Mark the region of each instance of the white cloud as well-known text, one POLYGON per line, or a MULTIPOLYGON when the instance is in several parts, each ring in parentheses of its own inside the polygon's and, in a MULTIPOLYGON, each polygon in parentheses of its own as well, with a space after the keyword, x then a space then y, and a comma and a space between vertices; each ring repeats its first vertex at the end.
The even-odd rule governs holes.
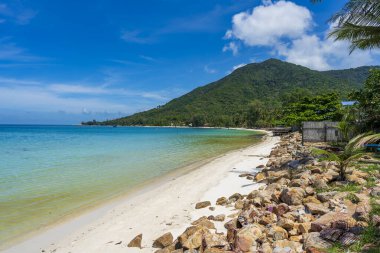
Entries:
POLYGON ((265 4, 254 8, 251 13, 249 12, 242 12, 233 16, 232 21, 232 29, 227 31, 225 37, 230 39, 234 38, 243 41, 246 45, 253 46, 269 46, 277 42, 283 38, 297 38, 306 32, 312 25, 312 16, 310 12, 307 8, 297 5, 291 2, 283 1, 279 1, 273 4, 271 1, 265 1, 265 4))
POLYGON ((224 52, 231 51, 233 55, 237 55, 238 53, 239 48, 238 47, 237 43, 233 42, 229 42, 228 44, 223 47, 222 51, 224 52))
POLYGON ((345 41, 335 41, 326 35, 332 30, 331 26, 326 32, 325 37, 321 38, 315 35, 308 35, 306 34, 299 38, 294 40, 288 45, 277 45, 276 48, 279 55, 285 57, 286 61, 305 66, 317 70, 322 70, 347 68, 351 68, 366 65, 376 64, 375 56, 380 53, 377 51, 355 51, 351 54, 349 54, 349 42, 345 41))
POLYGON ((239 68, 246 66, 248 64, 243 63, 241 64, 240 64, 233 66, 232 71, 233 71, 239 68))
POLYGON ((10 108, 20 110, 31 110, 45 112, 60 111, 64 111, 69 113, 80 114, 84 112, 102 113, 106 112, 115 113, 132 113, 153 102, 153 101, 160 102, 168 100, 168 98, 162 94, 165 92, 151 92, 123 89, 125 88, 112 88, 105 86, 76 85, 74 84, 52 84, 29 80, 6 78, 0 77, 0 108, 10 108))
POLYGON ((10 5, 6 4, 0 4, 0 16, 4 17, 0 20, 2 20, 1 24, 8 20, 10 20, 17 24, 21 25, 25 25, 29 23, 37 14, 37 11, 31 10, 33 9, 26 8, 18 1, 16 1, 10 5))
POLYGON ((210 68, 208 65, 205 65, 204 68, 204 70, 206 73, 213 74, 217 73, 217 70, 215 69, 210 68))
POLYGON ((313 26, 313 22, 311 12, 306 8, 291 2, 282 0, 274 3, 271 0, 263 1, 263 5, 257 6, 251 12, 242 12, 233 16, 232 28, 226 32, 225 38, 232 40, 230 43, 241 41, 247 46, 265 46, 269 47, 269 54, 284 58, 286 61, 302 65, 317 70, 321 70, 347 68, 376 64, 376 56, 380 55, 380 51, 354 51, 350 56, 349 51, 349 43, 346 41, 335 41, 327 36, 333 26, 332 24, 322 36, 318 36, 310 31, 313 26))

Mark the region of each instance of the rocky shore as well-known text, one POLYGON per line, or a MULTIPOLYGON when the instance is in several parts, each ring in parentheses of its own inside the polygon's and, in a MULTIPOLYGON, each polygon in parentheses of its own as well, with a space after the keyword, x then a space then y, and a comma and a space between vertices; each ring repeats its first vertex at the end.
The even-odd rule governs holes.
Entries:
MULTIPOLYGON (((291 134, 283 137, 276 147, 271 152, 267 164, 258 166, 262 170, 256 174, 246 173, 238 175, 252 182, 265 183, 262 187, 247 194, 236 193, 230 196, 220 196, 215 203, 205 200, 195 204, 196 209, 208 209, 210 214, 193 221, 176 239, 170 232, 165 233, 154 241, 152 247, 157 248, 156 253, 177 253, 186 252, 190 253, 247 252, 278 253, 316 253, 329 252, 331 248, 347 249, 355 244, 358 252, 368 249, 378 249, 379 245, 363 240, 363 235, 368 232, 369 227, 378 234, 380 227, 380 216, 371 211, 374 207, 379 209, 380 185, 380 175, 379 170, 368 170, 359 168, 352 168, 348 171, 347 182, 338 181, 339 171, 334 162, 319 161, 318 157, 313 156, 310 148, 301 145, 301 136, 297 134, 291 134), (235 213, 227 216, 223 214, 215 214, 215 206, 235 209, 235 213), (215 224, 224 222, 225 231, 217 231, 215 224)), ((139 234, 129 243, 127 247, 140 247, 143 239, 143 234, 139 234)))

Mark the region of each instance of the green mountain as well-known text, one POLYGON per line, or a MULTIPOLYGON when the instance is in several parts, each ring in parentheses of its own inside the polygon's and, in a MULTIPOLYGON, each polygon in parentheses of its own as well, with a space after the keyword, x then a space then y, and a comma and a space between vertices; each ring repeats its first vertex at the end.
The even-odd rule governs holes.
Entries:
POLYGON ((250 103, 258 100, 268 108, 280 108, 283 101, 291 101, 295 96, 308 94, 313 95, 323 94, 329 91, 336 91, 343 97, 350 91, 360 87, 367 76, 370 67, 363 67, 345 70, 319 71, 312 70, 305 67, 274 59, 270 59, 263 62, 249 64, 234 71, 225 77, 217 81, 198 88, 178 98, 172 100, 165 105, 129 116, 121 118, 98 123, 106 125, 186 125, 190 123, 197 125, 224 126, 233 126, 244 125, 243 115, 250 103))

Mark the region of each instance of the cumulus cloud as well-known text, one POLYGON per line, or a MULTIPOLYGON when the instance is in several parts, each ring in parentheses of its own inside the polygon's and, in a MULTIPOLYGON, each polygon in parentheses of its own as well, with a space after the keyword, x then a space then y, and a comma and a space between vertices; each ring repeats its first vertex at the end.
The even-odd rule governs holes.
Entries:
POLYGON ((228 44, 223 47, 222 51, 224 52, 231 51, 233 55, 237 55, 238 53, 239 48, 237 44, 238 43, 233 42, 229 42, 228 44))
POLYGON ((238 39, 242 41, 247 45, 252 46, 267 46, 275 44, 281 39, 286 38, 297 38, 306 32, 312 25, 312 16, 310 12, 307 8, 297 5, 291 2, 281 1, 274 3, 274 4, 268 1, 265 4, 254 8, 251 12, 242 12, 233 16, 232 21, 232 29, 228 30, 225 37, 231 39, 238 39))
POLYGON ((286 61, 305 66, 312 69, 321 70, 355 67, 365 65, 375 64, 375 57, 380 53, 376 51, 356 51, 349 55, 349 43, 346 41, 335 41, 327 36, 335 24, 333 24, 320 36, 312 33, 313 24, 312 13, 306 8, 295 4, 295 3, 283 0, 274 3, 268 0, 261 5, 256 7, 250 12, 242 12, 233 16, 232 21, 232 28, 226 32, 225 38, 230 39, 232 44, 237 41, 241 41, 247 46, 264 46, 269 48, 271 54, 281 57, 286 61))
POLYGON ((306 66, 312 69, 321 70, 348 68, 351 68, 366 65, 371 65, 376 63, 375 55, 379 55, 379 51, 355 51, 351 54, 349 54, 349 42, 345 41, 335 41, 326 35, 332 30, 332 25, 326 32, 325 36, 321 38, 315 35, 309 35, 305 34, 289 43, 288 45, 277 45, 276 49, 279 55, 285 57, 286 61, 306 66))

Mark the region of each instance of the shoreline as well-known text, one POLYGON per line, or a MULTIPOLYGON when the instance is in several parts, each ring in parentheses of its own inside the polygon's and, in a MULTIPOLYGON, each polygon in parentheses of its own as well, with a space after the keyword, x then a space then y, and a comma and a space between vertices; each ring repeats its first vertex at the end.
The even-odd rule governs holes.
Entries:
MULTIPOLYGON (((228 151, 220 155, 210 158, 195 162, 191 164, 174 170, 159 177, 147 181, 132 189, 104 201, 87 206, 80 210, 64 216, 58 221, 43 227, 35 231, 26 234, 21 237, 11 241, 8 245, 4 245, 0 252, 18 252, 27 250, 29 252, 40 252, 61 239, 72 233, 80 227, 85 226, 97 220, 119 205, 130 200, 153 191, 157 188, 168 184, 172 181, 183 177, 196 171, 201 169, 214 161, 233 154, 241 152, 247 149, 250 149, 265 143, 268 135, 264 135, 263 140, 250 146, 228 151)), ((238 129, 241 130, 254 131, 268 134, 268 132, 263 130, 249 129, 238 129)))

